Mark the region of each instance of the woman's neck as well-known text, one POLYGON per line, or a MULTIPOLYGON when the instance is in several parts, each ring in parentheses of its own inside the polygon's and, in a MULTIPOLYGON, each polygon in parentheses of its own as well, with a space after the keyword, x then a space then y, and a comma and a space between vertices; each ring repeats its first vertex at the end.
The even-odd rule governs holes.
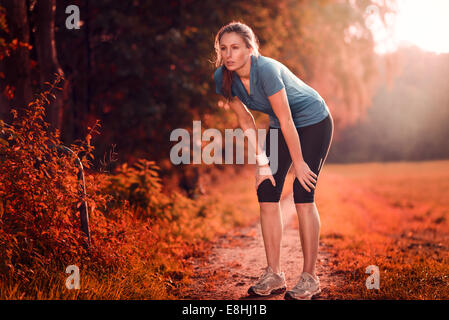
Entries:
POLYGON ((245 65, 242 66, 242 67, 235 71, 241 79, 249 79, 250 77, 251 60, 251 56, 250 56, 245 65))

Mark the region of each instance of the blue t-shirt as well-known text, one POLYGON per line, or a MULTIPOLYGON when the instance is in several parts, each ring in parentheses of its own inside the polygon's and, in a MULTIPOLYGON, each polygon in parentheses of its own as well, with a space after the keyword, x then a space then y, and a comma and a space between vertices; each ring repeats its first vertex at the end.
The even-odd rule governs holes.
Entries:
MULTIPOLYGON (((274 112, 268 99, 268 97, 276 93, 283 88, 285 88, 295 127, 302 127, 314 124, 319 122, 326 118, 330 112, 323 98, 312 88, 306 84, 292 73, 288 68, 281 63, 271 58, 262 56, 258 57, 251 55, 250 82, 250 96, 237 73, 233 71, 233 80, 231 90, 233 96, 237 96, 249 109, 259 111, 269 115, 269 125, 274 128, 280 128, 280 123, 274 112)), ((223 66, 221 66, 214 72, 214 78, 216 85, 216 93, 223 95, 222 88, 223 66)))

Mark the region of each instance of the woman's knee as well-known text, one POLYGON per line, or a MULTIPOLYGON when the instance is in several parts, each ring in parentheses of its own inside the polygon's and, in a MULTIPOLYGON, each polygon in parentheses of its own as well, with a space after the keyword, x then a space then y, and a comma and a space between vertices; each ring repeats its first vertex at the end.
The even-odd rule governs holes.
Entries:
POLYGON ((282 186, 277 183, 274 187, 271 181, 272 180, 266 179, 260 183, 257 189, 257 193, 258 201, 259 203, 270 202, 268 203, 278 202, 280 201, 282 190, 282 186))
POLYGON ((260 209, 260 213, 263 215, 267 215, 276 214, 279 212, 280 206, 279 207, 280 203, 278 202, 259 202, 260 209))
POLYGON ((295 178, 293 186, 293 191, 294 203, 297 204, 313 204, 315 200, 315 190, 309 187, 310 191, 310 192, 305 189, 301 184, 297 178, 295 178))

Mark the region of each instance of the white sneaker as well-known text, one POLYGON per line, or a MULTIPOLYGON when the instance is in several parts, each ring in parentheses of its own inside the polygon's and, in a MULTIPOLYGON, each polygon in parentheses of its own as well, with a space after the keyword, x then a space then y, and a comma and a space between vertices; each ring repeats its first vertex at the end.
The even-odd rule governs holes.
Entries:
POLYGON ((291 290, 287 291, 284 297, 287 300, 310 300, 313 296, 318 294, 321 292, 320 287, 320 283, 317 275, 315 279, 310 273, 303 272, 297 284, 291 290))
POLYGON ((285 292, 286 288, 285 276, 283 272, 279 274, 274 273, 271 267, 265 267, 265 272, 259 278, 256 284, 252 286, 248 289, 248 294, 253 295, 267 296, 271 294, 279 294, 285 292))

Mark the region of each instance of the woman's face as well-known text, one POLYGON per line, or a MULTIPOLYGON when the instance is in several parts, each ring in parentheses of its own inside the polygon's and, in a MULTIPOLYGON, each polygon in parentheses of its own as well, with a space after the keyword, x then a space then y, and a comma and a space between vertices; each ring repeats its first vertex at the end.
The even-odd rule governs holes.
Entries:
POLYGON ((248 61, 250 57, 252 50, 249 48, 247 48, 245 43, 241 36, 234 32, 224 33, 220 40, 220 50, 224 65, 225 65, 228 70, 233 71, 243 67, 248 61))

